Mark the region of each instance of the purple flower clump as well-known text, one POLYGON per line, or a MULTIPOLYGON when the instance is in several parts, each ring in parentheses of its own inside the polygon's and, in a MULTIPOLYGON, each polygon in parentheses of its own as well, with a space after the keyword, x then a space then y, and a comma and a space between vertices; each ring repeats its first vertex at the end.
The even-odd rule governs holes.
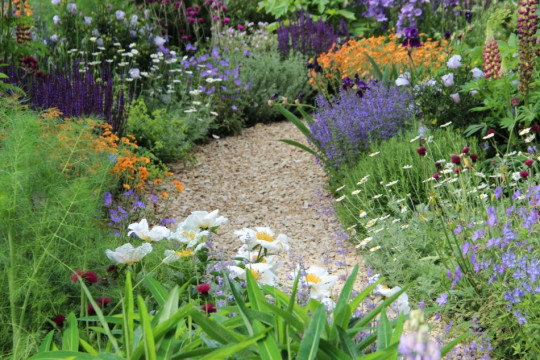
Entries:
POLYGON ((311 142, 315 144, 328 160, 328 165, 337 168, 340 163, 345 162, 352 165, 360 153, 368 151, 370 144, 389 139, 402 130, 412 114, 412 96, 403 89, 394 86, 386 87, 380 83, 371 83, 361 97, 354 91, 340 90, 339 96, 330 102, 320 95, 317 100, 318 108, 315 115, 315 121, 310 125, 311 135, 311 142))
POLYGON ((300 11, 296 12, 294 19, 289 17, 289 24, 285 25, 283 21, 279 22, 276 31, 278 38, 278 48, 283 55, 287 55, 292 50, 298 51, 306 55, 315 56, 319 55, 331 49, 334 44, 338 45, 349 40, 350 36, 344 19, 342 18, 339 28, 334 28, 334 26, 322 20, 322 18, 317 21, 313 21, 308 12, 300 11))

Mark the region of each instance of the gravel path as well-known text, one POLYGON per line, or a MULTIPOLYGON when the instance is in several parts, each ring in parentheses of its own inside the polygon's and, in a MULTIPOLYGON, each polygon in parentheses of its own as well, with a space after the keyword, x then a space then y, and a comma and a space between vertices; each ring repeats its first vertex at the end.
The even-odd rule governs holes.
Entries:
POLYGON ((212 211, 219 208, 220 214, 228 218, 229 222, 220 228, 215 242, 225 252, 233 255, 241 244, 234 232, 242 228, 269 227, 277 234, 284 233, 292 239, 291 254, 294 259, 285 259, 284 271, 294 267, 299 258, 306 266, 317 265, 327 267, 333 274, 344 275, 358 262, 361 266, 357 282, 362 283, 366 276, 361 260, 350 243, 343 240, 343 230, 332 212, 332 200, 324 189, 326 184, 324 172, 315 162, 312 156, 294 147, 275 140, 288 139, 305 142, 302 134, 288 121, 246 128, 241 135, 215 140, 196 149, 197 164, 189 169, 180 164, 169 164, 176 178, 184 183, 184 190, 167 209, 168 216, 178 220, 183 219, 193 211, 200 210, 212 211))

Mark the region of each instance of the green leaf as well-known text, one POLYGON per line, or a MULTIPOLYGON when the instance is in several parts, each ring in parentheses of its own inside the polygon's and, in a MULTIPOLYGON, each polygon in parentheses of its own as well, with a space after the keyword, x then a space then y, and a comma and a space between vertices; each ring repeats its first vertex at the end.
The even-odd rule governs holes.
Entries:
POLYGON ((458 344, 468 336, 468 333, 464 333, 458 337, 447 344, 441 349, 441 356, 444 356, 458 344))
POLYGON ((336 13, 336 14, 349 20, 356 20, 355 14, 352 12, 347 10, 341 9, 339 9, 336 13))
POLYGON ((126 357, 130 359, 134 342, 134 304, 131 275, 131 272, 128 270, 126 274, 126 281, 125 286, 124 297, 122 303, 122 312, 123 326, 122 328, 124 345, 124 349, 126 353, 126 357))
POLYGON ((179 294, 178 287, 179 286, 175 286, 171 291, 168 296, 166 302, 160 307, 159 316, 159 320, 158 324, 162 323, 168 319, 178 311, 179 294))
POLYGON ((247 279, 247 291, 249 300, 252 308, 256 310, 261 310, 264 302, 266 302, 265 298, 251 272, 252 271, 246 271, 247 279))
MULTIPOLYGON (((252 320, 248 314, 246 305, 241 295, 227 274, 222 274, 227 280, 237 304, 241 315, 244 321, 247 330, 249 335, 252 336, 254 333, 252 324, 253 318, 252 320)), ((247 281, 249 286, 250 281, 256 282, 256 281, 250 271, 246 271, 247 281)))
POLYGON ((68 315, 67 319, 67 328, 64 330, 62 340, 62 350, 71 351, 77 352, 79 345, 79 332, 78 327, 77 320, 73 312, 68 315))
POLYGON ((392 336, 390 340, 390 344, 392 344, 396 342, 399 342, 402 334, 405 317, 404 316, 402 312, 397 320, 392 336))
POLYGON ((216 322, 211 320, 204 314, 195 310, 191 315, 195 323, 200 326, 203 331, 209 336, 214 339, 223 344, 236 343, 240 340, 244 340, 239 335, 234 333, 220 324, 216 322))
POLYGON ((93 355, 98 355, 98 351, 94 348, 87 342, 84 339, 80 338, 79 341, 80 341, 80 345, 84 350, 86 352, 93 355))
POLYGON ((311 133, 309 129, 302 122, 298 117, 289 111, 279 104, 275 104, 274 106, 278 109, 278 111, 296 126, 308 139, 311 138, 311 133))
POLYGON ((143 339, 144 346, 145 360, 156 360, 156 355, 154 337, 153 330, 151 324, 151 320, 147 310, 146 305, 143 298, 139 295, 137 298, 138 302, 138 307, 139 315, 141 319, 143 339))
POLYGON ((384 77, 380 69, 380 68, 372 57, 366 52, 365 55, 367 57, 371 64, 375 73, 375 77, 376 76, 378 80, 383 81, 384 77))
POLYGON ((327 315, 325 306, 320 303, 313 316, 310 324, 300 344, 300 348, 298 354, 297 359, 308 360, 314 360, 317 355, 319 344, 320 339, 324 330, 326 323, 326 319, 327 315))
POLYGON ((145 279, 148 288, 154 297, 154 298, 158 303, 160 307, 164 305, 167 298, 168 294, 167 290, 156 280, 150 276, 146 276, 145 279))
POLYGON ((320 338, 319 349, 323 350, 321 355, 321 352, 319 352, 318 357, 322 358, 320 359, 326 359, 322 355, 325 355, 327 359, 328 358, 332 360, 351 360, 350 356, 348 355, 343 351, 332 344, 328 341, 324 339, 320 338))
POLYGON ((358 359, 361 355, 356 348, 356 345, 346 332, 342 328, 338 326, 337 328, 341 345, 341 347, 348 356, 354 359, 358 359))
POLYGON ((256 334, 252 336, 247 340, 240 342, 236 344, 231 344, 221 347, 217 350, 213 351, 199 360, 207 360, 224 359, 231 355, 235 354, 248 347, 254 344, 264 337, 271 328, 267 328, 261 333, 256 334))
POLYGON ((48 351, 51 349, 52 340, 54 335, 55 330, 51 330, 45 337, 43 341, 40 345, 38 351, 39 353, 43 352, 48 351))
POLYGON ((157 359, 160 360, 171 359, 175 351, 176 342, 175 339, 176 330, 174 328, 169 330, 159 344, 157 352, 157 359))
MULTIPOLYGON (((259 349, 259 353, 262 360, 270 360, 281 359, 280 352, 276 344, 276 339, 273 332, 270 332, 263 340, 258 342, 259 349)), ((260 322, 255 322, 254 329, 258 332, 264 331, 264 328, 260 322)))
POLYGON ((304 325, 298 318, 294 317, 291 313, 280 308, 272 304, 268 303, 264 303, 263 306, 270 310, 272 312, 273 312, 284 320, 291 326, 297 330, 299 332, 303 332, 304 330, 304 325))
POLYGON ((348 304, 351 295, 353 290, 354 284, 358 271, 358 265, 355 265, 351 273, 347 279, 344 285, 340 294, 333 313, 332 325, 330 337, 333 341, 337 340, 337 326, 343 328, 347 328, 349 323, 352 312, 351 308, 348 304))
POLYGON ((317 156, 317 153, 313 150, 307 146, 303 144, 293 140, 285 139, 279 139, 277 140, 299 148, 302 150, 307 152, 313 155, 317 156))
POLYGON ((302 106, 298 106, 298 110, 301 114, 303 118, 308 124, 312 124, 314 121, 313 117, 308 114, 307 113, 303 108, 302 106))
POLYGON ((31 357, 29 360, 94 360, 95 356, 94 355, 77 352, 71 351, 65 351, 50 351, 42 353, 39 353, 31 357))
POLYGON ((384 350, 390 345, 390 341, 392 336, 392 329, 389 321, 387 317, 385 309, 383 308, 380 315, 379 320, 377 335, 377 350, 384 350))
POLYGON ((319 14, 323 14, 325 10, 326 5, 329 3, 329 0, 318 0, 318 10, 319 14))

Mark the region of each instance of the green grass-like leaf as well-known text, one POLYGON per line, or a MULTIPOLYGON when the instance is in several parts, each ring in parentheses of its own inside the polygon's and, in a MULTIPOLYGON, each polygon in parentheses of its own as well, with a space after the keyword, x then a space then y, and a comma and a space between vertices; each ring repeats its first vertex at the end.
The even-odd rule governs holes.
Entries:
POLYGON ((310 324, 300 343, 300 347, 297 358, 305 360, 314 360, 317 355, 319 346, 319 342, 325 328, 327 315, 325 306, 323 304, 319 304, 313 316, 310 324))

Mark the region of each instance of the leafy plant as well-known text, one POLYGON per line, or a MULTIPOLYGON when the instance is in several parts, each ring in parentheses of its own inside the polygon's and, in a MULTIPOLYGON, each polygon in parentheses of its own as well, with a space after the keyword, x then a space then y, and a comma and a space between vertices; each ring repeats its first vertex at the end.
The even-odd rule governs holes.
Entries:
MULTIPOLYGON (((179 305, 179 295, 186 289, 175 287, 168 292, 164 287, 148 276, 146 282, 157 306, 157 310, 150 314, 149 305, 153 303, 138 296, 135 303, 130 273, 127 276, 121 314, 106 317, 98 307, 95 316, 80 318, 80 322, 97 322, 98 326, 93 327, 101 341, 92 341, 77 329, 74 316, 68 316, 68 327, 63 333, 61 351, 53 342, 54 333, 49 334, 32 360, 47 359, 60 359, 69 356, 80 358, 140 359, 165 358, 224 358, 231 356, 246 358, 261 357, 267 359, 277 359, 295 357, 306 359, 323 357, 333 359, 396 359, 405 316, 400 316, 396 321, 389 321, 384 309, 405 291, 407 287, 389 297, 360 319, 353 317, 354 311, 375 287, 377 282, 354 297, 350 295, 359 267, 355 268, 345 284, 339 299, 332 312, 332 322, 327 321, 327 311, 324 305, 315 300, 303 307, 295 303, 298 277, 293 286, 293 291, 290 297, 275 288, 267 286, 260 288, 252 274, 247 272, 247 287, 244 294, 239 290, 238 285, 228 281, 237 305, 222 308, 218 313, 208 315, 194 308, 198 304, 193 301, 179 305), (360 331, 369 331, 369 335, 359 342, 353 340, 360 331), (366 355, 362 354, 375 342, 377 350, 366 355), (369 325, 380 314, 379 326, 375 329, 369 325), (79 345, 84 352, 78 352, 79 345), (108 354, 112 349, 115 354, 108 354)), ((97 305, 82 280, 81 285, 92 304, 97 305)))

